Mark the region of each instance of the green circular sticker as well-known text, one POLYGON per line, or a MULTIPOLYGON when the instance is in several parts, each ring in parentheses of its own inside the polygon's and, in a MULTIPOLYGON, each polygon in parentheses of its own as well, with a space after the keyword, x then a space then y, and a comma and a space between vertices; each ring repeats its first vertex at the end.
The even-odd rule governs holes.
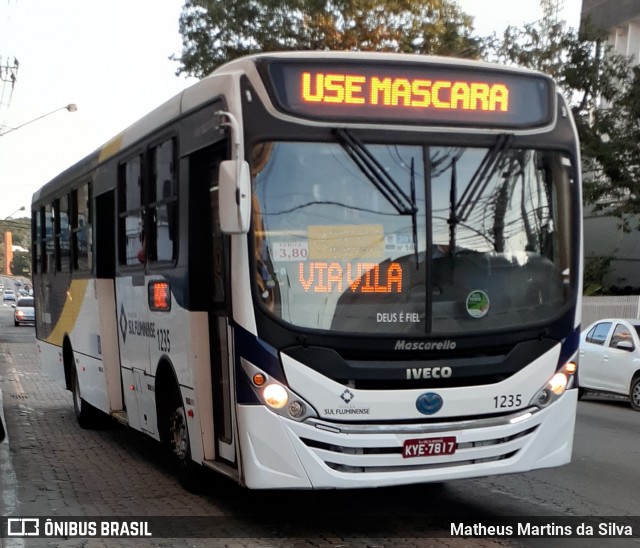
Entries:
POLYGON ((484 291, 478 290, 473 290, 468 296, 466 302, 466 310, 471 317, 478 318, 484 317, 488 312, 490 305, 489 297, 484 291))

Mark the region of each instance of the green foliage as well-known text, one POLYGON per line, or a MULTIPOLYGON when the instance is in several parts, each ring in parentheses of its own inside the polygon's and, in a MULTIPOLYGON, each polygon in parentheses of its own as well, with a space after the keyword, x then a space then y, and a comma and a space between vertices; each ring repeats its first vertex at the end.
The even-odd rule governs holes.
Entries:
POLYGON ((30 274, 31 270, 31 265, 29 255, 29 253, 23 252, 17 252, 13 254, 13 259, 10 266, 10 269, 13 275, 20 276, 25 276, 30 274))
POLYGON ((541 0, 544 16, 541 20, 519 28, 507 27, 501 41, 494 35, 492 53, 495 60, 545 71, 555 79, 570 104, 580 138, 584 180, 584 200, 596 210, 604 210, 623 219, 630 214, 640 213, 640 87, 640 68, 631 66, 631 59, 615 53, 607 41, 608 33, 597 30, 588 20, 579 31, 565 28, 565 22, 556 20, 552 0, 541 0))
POLYGON ((583 294, 587 296, 601 296, 609 293, 603 281, 605 276, 609 271, 611 261, 613 256, 607 257, 593 257, 585 259, 583 278, 583 294))
MULTIPOLYGON (((570 104, 580 138, 583 176, 583 199, 591 208, 619 218, 622 229, 627 232, 640 228, 637 224, 640 211, 640 85, 640 68, 632 67, 631 59, 617 54, 608 43, 608 32, 598 30, 588 21, 583 23, 579 31, 565 28, 565 23, 556 19, 552 0, 541 0, 544 16, 541 20, 523 27, 506 29, 502 41, 494 36, 492 54, 496 60, 545 71, 554 78, 570 104)), ((607 295, 613 290, 604 284, 604 279, 609 270, 612 257, 591 257, 585 261, 584 295, 607 295)))
MULTIPOLYGON (((502 34, 480 39, 472 34, 472 18, 461 12, 454 0, 186 0, 180 20, 183 48, 178 73, 202 77, 224 62, 248 54, 269 51, 305 50, 392 51, 477 58, 483 56, 489 60, 541 70, 554 78, 571 107, 580 139, 584 181, 584 201, 597 210, 603 210, 620 218, 625 230, 640 229, 629 222, 640 214, 640 67, 632 67, 630 59, 616 54, 608 43, 608 35, 586 22, 578 32, 557 19, 555 0, 539 0, 544 14, 542 19, 520 27, 508 27, 502 34)), ((606 294, 602 280, 609 268, 611 257, 588 259, 585 272, 585 294, 606 294)))
POLYGON ((182 55, 177 59, 181 64, 177 73, 203 77, 225 62, 247 54, 274 51, 311 50, 386 51, 477 57, 483 52, 483 40, 472 36, 472 18, 464 14, 452 0, 200 0, 186 0, 180 19, 180 32, 183 38, 182 55))

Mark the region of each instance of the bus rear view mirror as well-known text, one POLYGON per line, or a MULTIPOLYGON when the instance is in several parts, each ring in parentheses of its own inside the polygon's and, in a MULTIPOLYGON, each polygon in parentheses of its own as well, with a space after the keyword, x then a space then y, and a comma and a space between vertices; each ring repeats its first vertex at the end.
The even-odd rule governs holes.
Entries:
POLYGON ((250 222, 251 206, 251 184, 249 167, 247 161, 231 160, 221 162, 219 177, 219 205, 218 210, 221 229, 224 234, 242 234, 248 232, 250 222))

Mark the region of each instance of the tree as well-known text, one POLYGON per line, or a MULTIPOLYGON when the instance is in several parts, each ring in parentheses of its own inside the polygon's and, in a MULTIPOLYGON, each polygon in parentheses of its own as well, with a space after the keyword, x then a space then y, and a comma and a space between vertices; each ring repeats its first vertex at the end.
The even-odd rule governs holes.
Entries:
POLYGON ((181 64, 176 73, 200 77, 207 75, 222 63, 247 54, 272 51, 311 50, 387 51, 478 57, 483 52, 484 40, 472 36, 472 18, 462 12, 453 0, 186 0, 180 19, 180 30, 183 40, 182 55, 177 59, 181 64))
POLYGON ((542 19, 521 28, 507 27, 501 40, 494 36, 491 54, 495 60, 544 71, 553 77, 570 104, 579 134, 585 179, 583 200, 597 210, 606 208, 608 213, 619 217, 624 227, 628 228, 629 215, 640 213, 640 84, 640 69, 632 67, 630 59, 615 53, 607 41, 607 33, 598 30, 587 21, 579 31, 567 29, 565 23, 557 19, 554 0, 541 0, 544 15, 542 19))
MULTIPOLYGON (((565 23, 557 20, 554 0, 541 0, 544 18, 520 29, 507 28, 501 41, 494 36, 492 55, 498 60, 544 71, 553 76, 570 104, 580 138, 583 176, 583 200, 593 210, 618 217, 623 230, 640 229, 640 127, 640 68, 632 66, 632 59, 616 54, 608 42, 608 33, 597 30, 589 21, 583 22, 581 30, 565 29, 565 23)), ((605 286, 604 281, 613 257, 613 251, 610 256, 586 258, 584 274, 584 293, 590 295, 609 293, 613 289, 605 286)))
POLYGON ((30 274, 31 270, 31 266, 29 257, 29 253, 23 252, 15 252, 10 267, 11 272, 16 276, 26 276, 30 274))

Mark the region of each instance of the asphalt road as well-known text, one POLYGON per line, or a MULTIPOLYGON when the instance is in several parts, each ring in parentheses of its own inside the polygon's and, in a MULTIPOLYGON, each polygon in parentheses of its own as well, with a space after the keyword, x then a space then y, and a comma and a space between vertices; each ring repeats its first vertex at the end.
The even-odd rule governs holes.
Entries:
POLYGON ((567 466, 515 475, 396 488, 314 492, 245 490, 220 477, 210 476, 199 495, 187 493, 176 480, 169 457, 154 440, 117 425, 98 430, 82 430, 75 420, 70 395, 41 375, 36 359, 33 327, 14 327, 10 308, 0 305, 0 389, 4 394, 4 406, 10 441, 0 445, 0 513, 27 516, 204 516, 215 519, 236 519, 230 538, 182 538, 133 541, 110 539, 29 540, 4 546, 44 546, 227 546, 237 548, 260 546, 330 547, 423 546, 640 546, 640 539, 489 538, 447 538, 452 518, 461 523, 517 517, 522 521, 540 519, 551 524, 568 518, 572 524, 596 515, 598 523, 611 521, 632 526, 634 535, 640 535, 640 458, 639 413, 632 411, 627 402, 594 397, 579 403, 573 462, 567 466), (275 538, 270 526, 255 528, 255 521, 260 515, 311 526, 309 536, 275 538), (356 537, 346 524, 351 520, 365 526, 356 537), (256 534, 247 539, 247 530, 256 534))

